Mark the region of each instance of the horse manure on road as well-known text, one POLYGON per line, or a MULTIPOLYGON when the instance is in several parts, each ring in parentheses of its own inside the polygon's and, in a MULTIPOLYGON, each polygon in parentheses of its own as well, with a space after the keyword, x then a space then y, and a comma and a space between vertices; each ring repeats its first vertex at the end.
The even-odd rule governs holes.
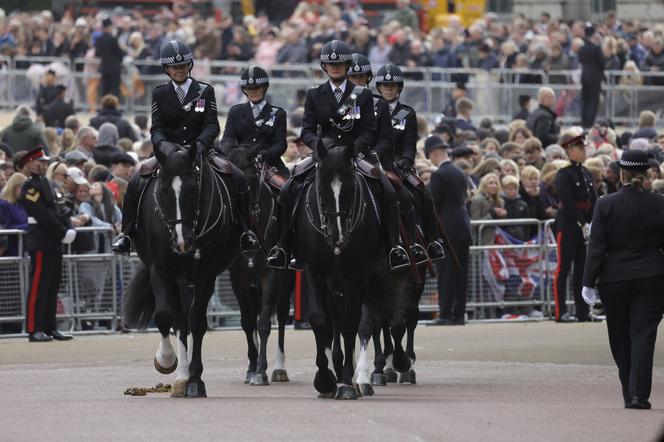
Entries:
POLYGON ((124 395, 137 396, 145 396, 149 393, 171 393, 171 384, 165 384, 159 383, 152 387, 130 387, 125 390, 124 395))

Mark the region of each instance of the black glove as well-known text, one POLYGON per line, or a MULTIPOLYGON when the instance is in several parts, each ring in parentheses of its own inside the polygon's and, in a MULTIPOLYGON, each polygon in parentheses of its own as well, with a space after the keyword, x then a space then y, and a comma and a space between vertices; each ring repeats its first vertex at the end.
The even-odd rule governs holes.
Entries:
POLYGON ((202 154, 206 152, 208 149, 208 148, 203 142, 199 141, 197 141, 196 144, 196 146, 198 154, 202 154))
POLYGON ((164 140, 163 140, 159 142, 158 147, 161 152, 168 156, 169 155, 174 152, 180 149, 182 146, 176 143, 174 143, 164 140))
POLYGON ((256 156, 256 161, 260 164, 269 163, 271 160, 271 156, 269 152, 267 151, 260 151, 256 156))
POLYGON ((405 171, 411 169, 413 166, 413 162, 411 159, 407 158, 402 158, 398 161, 397 165, 401 171, 405 171))

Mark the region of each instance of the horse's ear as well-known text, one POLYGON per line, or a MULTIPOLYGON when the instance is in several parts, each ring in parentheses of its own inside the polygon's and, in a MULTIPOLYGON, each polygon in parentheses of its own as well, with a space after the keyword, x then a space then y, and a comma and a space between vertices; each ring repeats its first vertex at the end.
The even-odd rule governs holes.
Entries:
POLYGON ((164 164, 167 158, 167 155, 158 147, 160 146, 154 146, 154 154, 159 164, 164 164))
POLYGON ((324 143, 322 138, 319 138, 318 143, 317 141, 315 153, 318 160, 323 160, 327 157, 328 151, 324 143))

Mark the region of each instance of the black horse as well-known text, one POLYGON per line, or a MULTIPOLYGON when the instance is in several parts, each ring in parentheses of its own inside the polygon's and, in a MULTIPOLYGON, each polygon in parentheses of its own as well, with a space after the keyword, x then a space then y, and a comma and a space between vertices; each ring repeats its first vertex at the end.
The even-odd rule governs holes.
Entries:
MULTIPOLYGON (((265 264, 265 255, 263 250, 251 255, 240 254, 229 268, 232 287, 241 310, 241 324, 247 338, 249 365, 244 383, 252 385, 268 385, 267 366, 267 344, 271 329, 271 319, 276 307, 278 324, 278 342, 271 382, 285 382, 289 380, 285 366, 284 339, 286 322, 289 314, 290 298, 295 282, 294 271, 269 269, 265 264), (258 345, 257 333, 261 339, 258 345)), ((275 171, 265 164, 256 164, 255 158, 259 148, 247 146, 239 146, 228 150, 230 160, 246 174, 251 192, 252 209, 263 239, 263 245, 267 250, 278 241, 279 230, 276 225, 276 217, 278 189, 272 188, 265 176, 275 171)))
POLYGON ((235 218, 233 197, 236 193, 231 180, 218 174, 194 147, 165 152, 155 147, 155 155, 160 167, 157 176, 148 183, 141 197, 139 206, 138 227, 134 245, 142 263, 129 285, 124 301, 125 320, 131 326, 145 328, 153 315, 162 337, 153 363, 159 372, 167 374, 177 370, 172 396, 206 397, 205 385, 201 378, 203 368, 201 356, 202 340, 207 328, 206 310, 214 289, 216 277, 238 256, 241 230, 235 218), (171 327, 176 332, 178 352, 176 356, 169 337, 171 327), (187 337, 190 331, 193 338, 192 347, 187 346, 187 337))
POLYGON ((358 397, 352 383, 354 371, 354 349, 362 307, 376 263, 384 261, 385 254, 383 229, 375 196, 370 190, 365 178, 356 171, 353 159, 353 148, 331 147, 327 149, 321 146, 315 152, 318 162, 316 171, 310 175, 301 199, 297 203, 295 224, 297 232, 299 255, 304 265, 304 275, 311 290, 309 294, 309 320, 315 335, 317 349, 316 364, 318 368, 313 384, 322 397, 335 397, 339 399, 354 399, 358 397), (332 358, 332 347, 335 334, 342 334, 344 347, 341 360, 334 364, 332 358))

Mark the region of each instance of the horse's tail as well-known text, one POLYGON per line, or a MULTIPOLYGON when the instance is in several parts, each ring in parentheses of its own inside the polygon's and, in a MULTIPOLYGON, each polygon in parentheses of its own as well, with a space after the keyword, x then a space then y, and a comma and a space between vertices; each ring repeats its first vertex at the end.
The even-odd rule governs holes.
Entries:
POLYGON ((155 310, 155 301, 150 280, 150 270, 142 264, 139 265, 131 280, 123 297, 123 313, 125 325, 132 328, 145 329, 150 321, 155 310))

